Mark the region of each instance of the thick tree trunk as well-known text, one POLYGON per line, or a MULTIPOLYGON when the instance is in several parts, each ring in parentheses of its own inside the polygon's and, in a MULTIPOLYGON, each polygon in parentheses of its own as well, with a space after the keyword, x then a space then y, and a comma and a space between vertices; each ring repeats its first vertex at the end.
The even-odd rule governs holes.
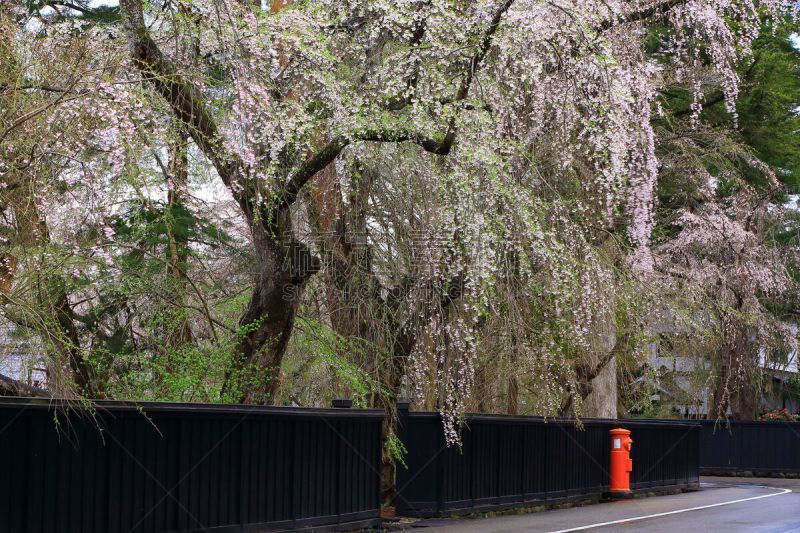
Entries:
POLYGON ((589 386, 590 391, 584 400, 582 408, 582 413, 583 417, 613 418, 617 417, 618 390, 617 385, 617 361, 616 357, 611 357, 603 367, 596 374, 591 380, 589 386))
POLYGON ((606 314, 599 317, 593 327, 593 353, 589 355, 587 362, 578 369, 578 377, 581 382, 579 386, 583 399, 582 415, 586 417, 616 418, 618 402, 617 365, 617 355, 628 347, 628 334, 623 334, 618 340, 615 318, 612 314, 606 314))
POLYGON ((753 383, 749 382, 743 383, 735 393, 730 401, 734 419, 739 420, 753 420, 758 416, 759 402, 759 392, 753 383))
POLYGON ((729 406, 730 395, 728 390, 730 377, 726 367, 722 367, 720 374, 717 378, 711 396, 710 394, 707 418, 710 420, 715 420, 726 417, 729 406))
POLYGON ((723 352, 722 359, 723 363, 715 383, 709 405, 707 418, 713 420, 727 417, 729 409, 732 417, 737 420, 751 420, 756 417, 758 406, 758 391, 755 386, 752 374, 757 362, 750 360, 750 347, 745 330, 741 330, 732 344, 723 352))
POLYGON ((507 386, 506 409, 506 414, 511 415, 517 415, 519 412, 519 380, 516 371, 518 356, 518 340, 516 334, 512 331, 511 348, 509 355, 509 366, 510 372, 508 373, 507 386))
MULTIPOLYGON (((576 373, 578 389, 576 393, 583 402, 592 395, 596 386, 600 387, 596 397, 590 400, 590 405, 586 406, 583 416, 601 416, 611 418, 615 418, 617 414, 617 373, 616 358, 619 353, 628 347, 629 334, 625 333, 618 340, 615 335, 604 336, 599 346, 604 350, 598 358, 587 358, 579 363, 576 368, 576 373)), ((563 402, 560 411, 560 416, 575 416, 574 398, 570 395, 563 402)))
MULTIPOLYGON (((70 302, 65 283, 54 273, 35 268, 37 249, 50 245, 50 237, 47 225, 36 206, 34 189, 37 185, 18 177, 19 181, 13 181, 13 177, 6 176, 6 184, 13 182, 14 187, 6 187, 10 191, 2 196, 2 203, 13 211, 14 218, 14 243, 30 251, 33 260, 29 268, 35 279, 33 285, 37 291, 37 300, 42 309, 41 319, 31 324, 24 320, 19 325, 35 330, 52 350, 54 357, 52 367, 57 370, 51 375, 58 375, 62 366, 68 366, 71 371, 71 381, 79 395, 91 398, 98 398, 103 396, 94 368, 86 358, 80 342, 75 313, 70 302)), ((4 257, 2 272, 3 295, 7 296, 12 287, 18 259, 9 254, 4 257)), ((69 388, 69 383, 58 383, 65 388, 69 388)), ((13 318, 16 313, 9 313, 9 317, 13 318)))
POLYGON ((367 240, 367 217, 368 199, 374 177, 370 171, 363 171, 353 186, 346 206, 343 202, 335 168, 330 166, 317 174, 310 210, 323 250, 328 311, 333 329, 344 338, 363 341, 361 367, 370 374, 378 376, 383 389, 370 394, 370 406, 387 410, 382 429, 381 491, 383 503, 390 504, 394 498, 395 462, 386 445, 389 436, 395 434, 397 422, 394 407, 399 395, 406 362, 413 348, 413 341, 401 332, 401 325, 394 320, 396 311, 391 302, 382 296, 381 285, 372 270, 372 255, 367 240), (379 361, 381 347, 393 355, 388 363, 379 361))
POLYGON ((396 339, 392 353, 391 373, 387 378, 386 388, 388 393, 384 405, 375 405, 375 407, 385 407, 388 415, 384 418, 383 429, 384 446, 382 447, 381 468, 381 480, 380 487, 382 504, 389 506, 394 505, 396 494, 396 486, 395 481, 397 464, 385 443, 388 436, 397 434, 397 422, 396 403, 400 399, 401 386, 406 370, 407 363, 411 355, 416 338, 409 335, 399 334, 396 339))
POLYGON ((517 375, 513 375, 508 377, 507 392, 507 397, 506 414, 511 415, 515 415, 519 414, 519 381, 517 375))
POLYGON ((80 345, 80 340, 75 323, 75 316, 66 292, 56 287, 52 287, 50 296, 54 299, 52 310, 58 325, 58 330, 50 339, 61 359, 66 359, 70 366, 75 387, 80 395, 89 398, 102 398, 104 395, 101 384, 98 382, 96 373, 90 362, 84 358, 84 353, 80 345))
POLYGON ((254 284, 248 307, 240 320, 241 338, 236 348, 233 365, 226 377, 221 394, 242 403, 273 404, 279 387, 280 368, 292 331, 302 289, 317 267, 316 262, 305 246, 293 239, 290 213, 284 212, 278 215, 278 221, 270 233, 259 226, 253 229, 254 246, 256 254, 254 284))

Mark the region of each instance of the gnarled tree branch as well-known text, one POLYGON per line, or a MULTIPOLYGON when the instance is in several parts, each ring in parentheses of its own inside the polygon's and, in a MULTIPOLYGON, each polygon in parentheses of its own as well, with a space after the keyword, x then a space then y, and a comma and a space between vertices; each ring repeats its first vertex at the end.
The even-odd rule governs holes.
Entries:
POLYGON ((38 397, 47 398, 54 397, 49 393, 43 389, 26 384, 18 380, 14 379, 0 373, 0 396, 38 397))
MULTIPOLYGON (((301 188, 320 171, 335 160, 349 144, 359 141, 388 142, 413 142, 421 146, 424 150, 437 155, 448 155, 456 138, 455 117, 449 123, 443 139, 439 141, 401 129, 370 130, 351 138, 337 137, 331 141, 310 158, 296 171, 289 177, 278 207, 286 207, 295 201, 301 188)), ((467 97, 474 79, 491 47, 492 42, 507 11, 512 7, 514 0, 504 0, 497 8, 489 24, 484 31, 479 42, 478 47, 471 59, 458 90, 454 96, 446 100, 449 105, 464 101, 467 97)), ((599 24, 597 31, 602 32, 619 25, 641 21, 663 14, 688 0, 666 0, 641 10, 629 13, 619 18, 608 19, 599 24)))
POLYGON ((151 37, 145 25, 141 0, 120 0, 123 23, 128 40, 130 53, 138 70, 143 76, 169 104, 175 114, 199 148, 210 159, 220 176, 251 223, 255 220, 255 199, 258 188, 249 180, 243 180, 241 171, 244 165, 237 155, 226 150, 223 139, 200 91, 194 84, 182 77, 169 59, 165 57, 151 37))

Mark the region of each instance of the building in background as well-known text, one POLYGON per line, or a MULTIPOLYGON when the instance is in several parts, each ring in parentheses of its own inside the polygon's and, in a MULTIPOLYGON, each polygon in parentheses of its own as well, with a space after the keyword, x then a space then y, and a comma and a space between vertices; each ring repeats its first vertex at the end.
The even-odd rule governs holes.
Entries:
POLYGON ((32 337, 12 323, 5 321, 0 321, 0 374, 7 377, 25 384, 41 388, 47 388, 47 371, 43 362, 42 352, 40 344, 36 338, 32 337))
MULTIPOLYGON (((659 344, 654 342, 649 345, 649 363, 655 372, 656 392, 652 398, 654 404, 660 408, 661 414, 668 414, 689 418, 704 418, 708 416, 711 392, 709 388, 711 364, 693 345, 679 346, 671 346, 671 353, 665 355, 660 349, 659 344)), ((762 389, 760 393, 760 413, 778 409, 786 409, 792 413, 800 413, 800 371, 797 352, 786 350, 769 350, 763 348, 759 349, 759 365, 762 372, 762 389)), ((669 324, 663 324, 658 333, 674 333, 669 324)), ((793 325, 793 332, 797 334, 797 326, 793 325)))

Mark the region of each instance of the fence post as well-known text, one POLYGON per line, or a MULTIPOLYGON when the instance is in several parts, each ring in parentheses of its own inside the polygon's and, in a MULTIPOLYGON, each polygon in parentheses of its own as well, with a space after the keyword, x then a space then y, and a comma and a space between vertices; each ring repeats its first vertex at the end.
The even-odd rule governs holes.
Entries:
POLYGON ((347 409, 351 408, 353 403, 351 399, 347 398, 337 398, 332 400, 332 404, 331 404, 333 408, 343 408, 347 409))
MULTIPOLYGON (((338 489, 336 496, 336 510, 338 517, 338 522, 341 523, 342 519, 342 515, 343 503, 342 498, 345 493, 347 486, 347 477, 343 471, 346 463, 343 459, 344 448, 342 444, 343 434, 343 429, 340 422, 335 422, 337 434, 336 444, 337 448, 336 485, 338 489)), ((337 409, 351 409, 353 403, 351 399, 347 398, 334 398, 331 403, 331 407, 337 409)))
POLYGON ((397 437, 403 440, 406 435, 409 414, 411 402, 408 400, 403 399, 396 402, 396 407, 398 419, 397 432, 397 437))

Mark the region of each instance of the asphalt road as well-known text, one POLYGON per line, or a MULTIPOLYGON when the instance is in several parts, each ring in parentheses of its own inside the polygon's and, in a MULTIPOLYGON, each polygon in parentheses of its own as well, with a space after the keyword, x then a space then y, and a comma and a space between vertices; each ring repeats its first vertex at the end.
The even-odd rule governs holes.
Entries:
POLYGON ((800 479, 722 478, 703 477, 701 481, 701 490, 696 492, 615 502, 522 515, 504 516, 485 519, 441 521, 439 526, 429 528, 437 532, 456 532, 479 533, 597 531, 675 532, 717 531, 729 533, 744 531, 771 532, 800 532, 800 479))

